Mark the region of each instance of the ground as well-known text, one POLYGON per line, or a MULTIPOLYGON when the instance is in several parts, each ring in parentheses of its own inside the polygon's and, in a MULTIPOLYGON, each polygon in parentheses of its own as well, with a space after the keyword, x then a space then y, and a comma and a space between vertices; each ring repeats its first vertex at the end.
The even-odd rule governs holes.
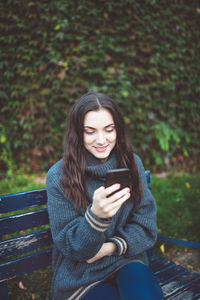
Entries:
POLYGON ((166 257, 170 260, 174 261, 177 265, 180 265, 190 270, 192 270, 200 273, 200 251, 196 249, 183 248, 183 250, 181 251, 177 251, 172 248, 166 253, 166 257))

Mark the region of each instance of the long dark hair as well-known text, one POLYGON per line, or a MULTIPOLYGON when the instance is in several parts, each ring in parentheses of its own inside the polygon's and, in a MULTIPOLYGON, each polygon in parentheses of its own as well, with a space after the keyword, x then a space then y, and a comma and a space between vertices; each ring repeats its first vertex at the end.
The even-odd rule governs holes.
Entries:
POLYGON ((86 167, 86 152, 83 140, 83 124, 86 113, 90 111, 97 111, 103 108, 107 109, 112 114, 115 126, 116 127, 117 139, 115 147, 115 151, 118 164, 118 168, 129 168, 131 175, 131 194, 133 197, 134 204, 140 203, 141 197, 141 190, 139 182, 139 177, 133 154, 133 149, 128 137, 124 120, 117 104, 108 96, 102 93, 88 92, 81 97, 73 106, 70 114, 66 133, 64 141, 63 173, 63 175, 61 182, 65 192, 66 197, 71 198, 76 209, 82 208, 86 209, 88 205, 88 201, 86 197, 85 169, 86 167))

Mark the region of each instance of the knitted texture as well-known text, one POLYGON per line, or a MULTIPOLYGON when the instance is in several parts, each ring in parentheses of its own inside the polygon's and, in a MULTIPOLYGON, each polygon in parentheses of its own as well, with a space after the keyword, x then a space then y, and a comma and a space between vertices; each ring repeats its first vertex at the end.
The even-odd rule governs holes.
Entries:
POLYGON ((123 266, 134 260, 139 260, 148 265, 146 251, 154 245, 157 237, 156 212, 156 206, 155 201, 147 185, 145 171, 142 163, 139 157, 135 153, 134 156, 139 174, 140 181, 142 188, 142 198, 140 203, 134 208, 131 199, 127 200, 113 217, 109 220, 100 219, 93 214, 90 208, 94 191, 105 183, 105 175, 107 171, 116 168, 117 164, 114 152, 105 163, 103 163, 88 153, 87 158, 86 178, 87 194, 90 204, 87 209, 78 211, 74 209, 72 200, 65 197, 63 189, 60 184, 63 160, 58 161, 49 171, 47 175, 47 187, 48 207, 51 230, 54 244, 52 264, 54 273, 52 281, 52 300, 75 300, 82 299, 91 288, 100 282, 110 277, 123 266), (117 250, 114 255, 104 257, 88 265, 86 261, 96 255, 104 242, 113 241, 117 246, 117 250))

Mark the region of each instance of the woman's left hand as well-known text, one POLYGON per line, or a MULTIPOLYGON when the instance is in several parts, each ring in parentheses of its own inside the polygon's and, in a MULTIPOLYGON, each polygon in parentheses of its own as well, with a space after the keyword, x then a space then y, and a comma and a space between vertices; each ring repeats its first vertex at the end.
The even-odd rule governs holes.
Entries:
POLYGON ((93 263, 93 262, 102 258, 105 256, 109 256, 113 255, 117 248, 118 247, 114 244, 116 243, 111 242, 107 242, 105 243, 104 243, 98 252, 95 256, 87 260, 87 263, 93 263))

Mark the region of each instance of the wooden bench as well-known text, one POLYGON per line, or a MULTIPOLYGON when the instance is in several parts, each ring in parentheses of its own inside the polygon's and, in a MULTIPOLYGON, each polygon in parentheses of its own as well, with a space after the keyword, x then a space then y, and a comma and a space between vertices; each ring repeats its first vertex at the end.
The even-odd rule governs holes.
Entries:
MULTIPOLYGON (((19 276, 50 265, 51 263, 52 241, 46 204, 47 200, 46 189, 32 191, 0 196, 0 286, 0 300, 8 300, 7 281, 11 279, 19 276), (23 231, 28 229, 28 233, 23 231)), ((160 283, 166 299, 179 299, 181 300, 200 299, 200 274, 195 272, 190 271, 185 268, 174 263, 159 255, 154 255, 150 253, 150 266, 160 283)), ((200 243, 196 243, 183 241, 178 241, 184 245, 200 249, 200 243)), ((158 236, 159 239, 165 242, 177 243, 177 240, 166 237, 158 236)), ((150 182, 150 172, 146 170, 147 181, 150 182)))

